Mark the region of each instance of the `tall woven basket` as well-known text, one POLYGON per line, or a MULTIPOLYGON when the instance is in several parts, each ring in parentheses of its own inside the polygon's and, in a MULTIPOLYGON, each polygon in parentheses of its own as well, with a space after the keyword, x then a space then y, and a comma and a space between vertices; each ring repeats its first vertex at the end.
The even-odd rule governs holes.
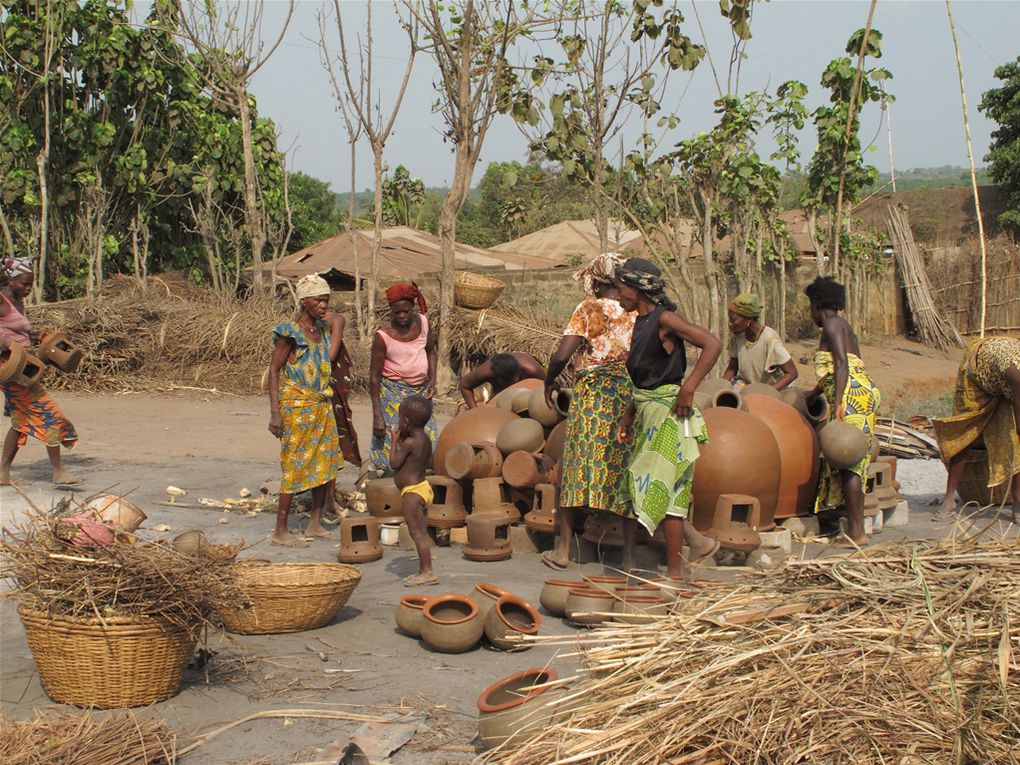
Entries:
POLYGON ((483 309, 491 307, 496 301, 505 288, 505 283, 498 279, 465 271, 454 271, 454 301, 459 306, 471 309, 483 309))
POLYGON ((54 616, 22 606, 19 611, 31 653, 36 663, 44 690, 55 701, 81 707, 114 708, 144 706, 169 698, 177 693, 185 670, 193 655, 199 632, 198 624, 191 631, 153 618, 136 616, 99 619, 54 616))
POLYGON ((337 563, 277 563, 240 561, 233 568, 238 583, 251 604, 250 608, 223 609, 217 613, 227 631, 239 634, 268 634, 294 632, 322 627, 335 619, 360 581, 362 574, 358 567, 337 563))
POLYGON ((982 506, 1001 504, 1010 502, 1009 481, 993 488, 988 488, 989 472, 987 450, 974 447, 968 453, 958 489, 961 500, 965 502, 975 502, 982 506))

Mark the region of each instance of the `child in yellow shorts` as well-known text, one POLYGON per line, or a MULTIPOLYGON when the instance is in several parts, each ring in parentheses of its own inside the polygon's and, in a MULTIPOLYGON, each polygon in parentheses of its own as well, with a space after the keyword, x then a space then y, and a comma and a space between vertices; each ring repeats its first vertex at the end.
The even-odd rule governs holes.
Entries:
POLYGON ((432 443, 424 428, 432 416, 432 405, 430 400, 420 396, 410 396, 402 401, 398 410, 399 426, 391 432, 390 466, 395 472, 394 481, 402 496, 402 511, 419 558, 419 572, 404 579, 405 586, 435 585, 439 580, 432 567, 430 542, 425 523, 425 510, 434 498, 432 487, 425 477, 426 468, 432 457, 432 443))

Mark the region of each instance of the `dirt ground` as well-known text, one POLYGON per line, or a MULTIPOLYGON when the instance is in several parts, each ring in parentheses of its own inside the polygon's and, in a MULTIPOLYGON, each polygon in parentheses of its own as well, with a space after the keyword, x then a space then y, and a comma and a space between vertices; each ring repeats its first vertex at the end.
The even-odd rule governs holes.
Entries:
MULTIPOLYGON (((563 677, 576 667, 568 651, 542 646, 520 653, 504 653, 482 647, 462 655, 436 654, 396 631, 392 614, 404 589, 400 579, 417 568, 414 552, 390 547, 381 561, 364 566, 364 577, 337 622, 319 630, 281 636, 212 636, 213 657, 206 674, 189 670, 180 693, 150 710, 184 732, 202 733, 261 711, 308 708, 376 714, 401 704, 428 716, 412 740, 390 758, 393 763, 467 763, 474 755, 476 700, 483 688, 500 678, 526 668, 553 663, 563 677)), ((247 555, 275 560, 335 561, 336 542, 321 540, 300 551, 268 546, 274 516, 267 512, 251 517, 198 506, 198 499, 234 497, 243 486, 255 492, 265 480, 279 478, 277 442, 267 432, 268 403, 264 397, 130 394, 99 396, 62 393, 56 396, 83 438, 66 463, 84 478, 78 497, 103 490, 125 493, 150 516, 142 531, 155 538, 170 538, 189 528, 201 528, 218 541, 247 540, 247 555), (176 507, 166 506, 164 488, 171 484, 188 490, 176 507), (163 533, 150 530, 161 523, 171 528, 163 533)), ((315 761, 322 748, 351 734, 360 723, 283 717, 250 721, 208 742, 184 760, 193 765, 285 765, 315 761)), ((429 592, 470 592, 476 580, 491 581, 537 604, 541 583, 551 575, 532 552, 497 563, 469 562, 453 547, 437 549, 436 563, 442 582, 429 592)), ((0 605, 0 699, 4 713, 20 719, 36 709, 53 707, 41 687, 12 601, 0 605)), ((912 355, 920 347, 896 340, 889 349, 867 349, 879 383, 892 395, 922 387, 926 394, 952 389, 956 358, 912 355)), ((879 541, 937 536, 947 533, 948 525, 933 522, 930 501, 940 496, 945 472, 937 462, 900 461, 900 479, 912 512, 908 527, 884 530, 879 541)), ((28 444, 15 463, 15 479, 38 506, 47 507, 65 493, 52 491, 45 452, 38 443, 28 444)), ((10 525, 27 505, 11 486, 0 488, 0 523, 10 525)), ((354 403, 356 428, 366 436, 370 429, 370 406, 361 398, 354 403)), ((544 619, 541 634, 571 634, 576 631, 558 619, 544 619)), ((601 563, 586 563, 567 572, 568 578, 602 572, 601 563)), ((831 554, 823 545, 794 545, 797 555, 831 554)), ((349 467, 341 473, 341 484, 351 486, 356 473, 349 467)), ((300 515, 291 527, 303 526, 307 519, 300 515)), ((704 576, 727 576, 721 568, 704 576)), ((794 348, 796 359, 810 351, 794 348)))

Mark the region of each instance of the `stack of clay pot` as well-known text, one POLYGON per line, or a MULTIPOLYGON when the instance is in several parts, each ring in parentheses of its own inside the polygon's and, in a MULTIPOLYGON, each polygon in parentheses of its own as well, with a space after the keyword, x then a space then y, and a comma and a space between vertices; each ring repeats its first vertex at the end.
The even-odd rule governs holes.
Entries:
POLYGON ((602 576, 590 576, 579 580, 546 580, 540 595, 540 604, 547 613, 553 616, 562 617, 575 626, 594 626, 610 621, 636 624, 645 623, 667 614, 670 603, 675 599, 675 588, 666 580, 629 585, 624 577, 602 576))
POLYGON ((524 636, 537 634, 541 624, 541 616, 535 608, 522 599, 491 583, 477 582, 471 596, 448 592, 434 597, 417 594, 403 596, 395 612, 395 622, 402 632, 414 638, 419 638, 433 651, 448 653, 462 653, 476 647, 483 636, 496 649, 508 651, 526 650, 531 645, 522 641, 524 636))

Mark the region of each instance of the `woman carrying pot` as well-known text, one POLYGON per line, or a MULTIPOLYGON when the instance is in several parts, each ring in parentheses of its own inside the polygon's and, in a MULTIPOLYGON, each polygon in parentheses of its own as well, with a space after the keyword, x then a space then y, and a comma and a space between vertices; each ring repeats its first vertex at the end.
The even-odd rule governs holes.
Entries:
MULTIPOLYGON (((390 312, 389 323, 375 333, 371 350, 369 386, 373 409, 373 425, 370 461, 376 470, 387 470, 390 464, 390 445, 386 436, 399 425, 398 413, 400 404, 405 398, 415 395, 431 399, 435 393, 436 375, 436 339, 427 317, 427 303, 415 283, 398 283, 385 290, 390 312)), ((425 427, 434 448, 439 435, 432 416, 425 427)))
MULTIPOLYGON (((624 478, 625 499, 629 500, 638 520, 651 535, 662 524, 667 548, 667 576, 682 577, 688 568, 716 554, 720 543, 697 531, 687 519, 692 503, 692 487, 695 465, 700 453, 699 444, 707 442, 709 436, 704 419, 693 401, 694 392, 718 359, 723 344, 708 330, 691 323, 676 313, 676 305, 665 293, 661 272, 651 261, 633 257, 615 268, 615 282, 623 309, 638 312, 626 365, 632 384, 632 401, 618 426, 617 437, 622 443, 634 443, 631 459, 624 478), (694 367, 688 375, 685 342, 701 350, 694 367), (690 556, 685 567, 681 549, 686 542, 690 556)), ((636 528, 633 519, 625 524, 625 569, 632 563, 636 528)))
POLYGON ((764 383, 783 391, 797 379, 798 371, 790 353, 785 347, 781 337, 773 328, 764 325, 759 321, 762 311, 761 302, 755 294, 741 293, 730 302, 728 308, 728 326, 732 336, 729 363, 723 375, 724 379, 745 385, 753 383, 764 383))
POLYGON ((340 451, 335 417, 331 409, 333 391, 330 379, 331 366, 340 353, 345 318, 329 309, 330 287, 322 277, 312 274, 300 279, 295 287, 299 310, 294 320, 280 323, 273 330, 274 349, 270 365, 268 383, 271 411, 269 431, 280 440, 282 476, 277 517, 272 544, 302 548, 308 544, 303 538, 288 531, 287 521, 294 494, 311 490, 312 508, 309 524, 304 536, 330 538, 331 534, 320 526, 323 512, 332 499, 330 495, 334 479, 343 462, 340 451))
MULTIPOLYGON (((11 485, 11 466, 20 447, 32 436, 44 444, 52 467, 52 481, 57 486, 70 486, 81 482, 62 465, 60 447, 73 448, 78 440, 75 428, 49 396, 40 384, 29 388, 11 382, 1 384, 5 395, 4 415, 10 418, 10 427, 4 440, 0 460, 0 485, 11 485)), ((45 335, 34 330, 26 314, 24 300, 32 291, 34 269, 30 258, 8 258, 3 260, 3 270, 7 283, 0 293, 0 350, 6 350, 9 344, 16 343, 29 348, 41 341, 45 335)))
POLYGON ((813 355, 817 384, 806 396, 809 400, 823 394, 829 405, 831 418, 841 420, 863 431, 868 437, 868 451, 857 464, 846 470, 834 470, 823 459, 816 502, 816 513, 845 506, 847 514, 847 535, 853 545, 865 545, 869 538, 864 534, 863 507, 867 470, 872 458, 873 435, 881 398, 879 390, 868 374, 862 358, 857 337, 851 325, 838 313, 845 308, 845 287, 830 277, 819 277, 804 289, 809 300, 812 320, 821 330, 819 350, 813 355))
POLYGON ((625 366, 636 316, 622 307, 613 281, 615 268, 626 260, 616 252, 598 255, 574 274, 588 296, 573 312, 557 349, 551 356, 545 378, 545 397, 551 408, 557 379, 573 357, 575 376, 572 401, 567 420, 563 454, 560 470, 560 495, 556 514, 558 535, 555 549, 542 554, 542 562, 553 569, 565 569, 569 562, 569 548, 578 511, 591 510, 624 514, 630 510, 621 500, 622 483, 629 457, 629 446, 615 439, 615 430, 630 400, 630 380, 625 366))

